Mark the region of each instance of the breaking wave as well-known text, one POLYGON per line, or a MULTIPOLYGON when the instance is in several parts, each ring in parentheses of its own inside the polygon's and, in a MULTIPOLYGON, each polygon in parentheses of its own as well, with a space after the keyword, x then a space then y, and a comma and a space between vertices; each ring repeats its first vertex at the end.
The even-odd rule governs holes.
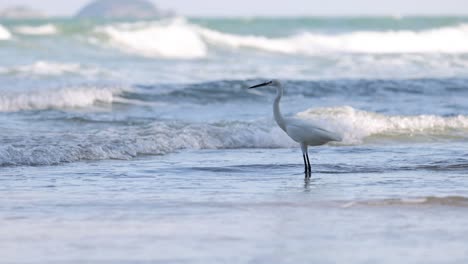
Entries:
POLYGON ((186 58, 190 59, 203 57, 207 55, 207 47, 200 35, 195 29, 193 25, 188 24, 183 20, 180 19, 168 22, 138 23, 111 25, 97 28, 96 32, 106 35, 109 39, 109 43, 113 46, 125 51, 136 54, 148 57, 186 58))
POLYGON ((257 124, 236 122, 228 123, 204 124, 191 124, 179 122, 156 122, 143 127, 126 127, 108 128, 104 130, 90 131, 79 133, 71 131, 65 135, 54 135, 50 138, 39 137, 26 139, 13 145, 3 144, 0 148, 0 166, 23 165, 48 165, 85 160, 122 159, 129 159, 141 155, 160 155, 182 149, 248 148, 268 148, 285 146, 288 138, 277 129, 265 124, 261 125, 257 124))
POLYGON ((309 109, 297 114, 298 117, 318 123, 332 131, 336 131, 343 136, 343 142, 347 144, 357 144, 361 143, 365 140, 372 140, 371 136, 376 140, 384 138, 393 139, 391 138, 412 141, 424 141, 435 138, 465 138, 468 130, 468 116, 461 115, 450 117, 445 117, 434 115, 396 116, 389 116, 372 112, 363 111, 347 106, 342 107, 320 108, 309 109))
POLYGON ((274 39, 255 36, 246 37, 226 34, 210 30, 204 29, 199 32, 209 41, 236 48, 253 48, 261 50, 291 54, 299 54, 314 55, 322 52, 355 53, 464 53, 468 52, 468 25, 463 24, 459 26, 435 29, 417 32, 413 31, 389 31, 385 32, 359 31, 350 33, 335 35, 326 35, 307 32, 294 36, 283 38, 274 39))
POLYGON ((72 88, 44 89, 39 91, 19 92, 3 92, 0 96, 0 112, 12 112, 24 110, 64 109, 91 106, 97 103, 111 103, 117 100, 117 95, 125 90, 121 88, 107 88, 85 87, 74 87, 72 88))
POLYGON ((5 40, 10 39, 12 35, 11 34, 5 27, 0 24, 0 40, 5 40))
MULTIPOLYGON (((142 155, 160 155, 184 149, 225 149, 248 148, 289 148, 298 146, 272 121, 258 120, 256 121, 229 121, 210 123, 192 123, 180 121, 157 121, 146 124, 122 124, 94 130, 60 132, 56 135, 22 137, 13 144, 7 143, 15 140, 4 139, 6 143, 0 147, 0 166, 19 165, 47 165, 84 160, 129 159, 142 155)), ((381 140, 392 140, 420 141, 451 137, 465 139, 468 129, 468 116, 449 117, 433 116, 387 116, 346 107, 311 109, 299 114, 298 117, 317 123, 328 129, 335 131, 343 137, 343 142, 331 144, 335 145, 361 144, 371 140, 375 143, 381 140)), ((110 91, 78 90, 71 94, 67 92, 56 92, 49 100, 43 95, 32 95, 24 100, 20 100, 9 107, 37 108, 83 106, 99 101, 111 102, 114 94, 110 91), (77 96, 82 96, 82 100, 76 101, 77 96), (71 104, 67 98, 75 98, 71 104)), ((87 119, 72 119, 63 121, 84 123, 87 119)))
POLYGON ((147 57, 183 58, 188 59, 207 57, 210 46, 232 49, 253 49, 267 52, 302 55, 316 55, 322 53, 352 53, 375 54, 408 53, 468 53, 468 24, 418 31, 403 30, 397 31, 357 31, 339 34, 325 34, 306 32, 281 38, 276 38, 254 35, 239 35, 222 32, 196 25, 179 18, 174 20, 158 22, 145 22, 118 24, 109 25, 97 28, 96 32, 105 35, 111 45, 124 51, 147 57))
POLYGON ((13 30, 17 33, 25 35, 37 35, 35 36, 54 35, 60 32, 58 29, 55 25, 51 24, 43 24, 45 25, 33 26, 18 26, 13 29, 13 30))

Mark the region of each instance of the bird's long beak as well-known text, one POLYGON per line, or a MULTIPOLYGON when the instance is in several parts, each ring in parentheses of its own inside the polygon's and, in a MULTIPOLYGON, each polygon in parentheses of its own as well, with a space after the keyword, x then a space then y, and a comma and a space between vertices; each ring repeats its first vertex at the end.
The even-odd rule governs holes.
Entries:
POLYGON ((259 84, 249 87, 249 89, 257 88, 260 87, 268 85, 272 83, 273 82, 270 81, 266 82, 259 84))

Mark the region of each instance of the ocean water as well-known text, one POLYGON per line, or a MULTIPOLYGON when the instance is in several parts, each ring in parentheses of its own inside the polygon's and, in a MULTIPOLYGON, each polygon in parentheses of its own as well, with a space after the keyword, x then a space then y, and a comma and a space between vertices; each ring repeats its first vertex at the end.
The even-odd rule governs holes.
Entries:
POLYGON ((468 256, 467 228, 468 204, 468 17, 270 18, 178 18, 162 20, 126 21, 56 19, 32 21, 0 21, 0 254, 4 263, 396 263, 466 263, 468 256), (309 149, 313 172, 311 179, 304 179, 301 150, 273 121, 271 106, 275 91, 268 88, 248 90, 249 86, 273 78, 281 79, 285 88, 282 113, 317 122, 343 136, 343 141, 309 149))

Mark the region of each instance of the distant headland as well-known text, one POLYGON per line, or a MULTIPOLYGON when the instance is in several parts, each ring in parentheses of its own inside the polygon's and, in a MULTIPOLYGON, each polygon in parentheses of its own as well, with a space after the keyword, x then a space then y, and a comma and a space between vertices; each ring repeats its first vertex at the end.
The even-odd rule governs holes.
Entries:
POLYGON ((172 13, 170 12, 159 10, 154 4, 149 1, 145 0, 95 0, 81 9, 77 14, 76 17, 81 18, 97 18, 114 19, 137 18, 143 19, 146 18, 163 17, 172 15, 172 13))

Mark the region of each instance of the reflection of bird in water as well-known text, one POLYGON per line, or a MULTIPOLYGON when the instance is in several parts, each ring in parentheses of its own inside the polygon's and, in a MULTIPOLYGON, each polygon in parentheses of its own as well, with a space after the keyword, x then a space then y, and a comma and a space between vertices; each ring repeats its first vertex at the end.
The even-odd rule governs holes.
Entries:
POLYGON ((281 115, 279 104, 283 94, 283 88, 281 83, 277 80, 273 80, 268 82, 263 83, 250 87, 249 89, 265 86, 271 86, 276 88, 277 92, 273 105, 274 117, 279 127, 284 131, 296 142, 300 143, 303 155, 306 176, 310 176, 311 171, 311 167, 308 155, 308 146, 317 146, 325 144, 331 141, 341 141, 342 137, 319 126, 319 125, 296 118, 286 118, 281 115))

